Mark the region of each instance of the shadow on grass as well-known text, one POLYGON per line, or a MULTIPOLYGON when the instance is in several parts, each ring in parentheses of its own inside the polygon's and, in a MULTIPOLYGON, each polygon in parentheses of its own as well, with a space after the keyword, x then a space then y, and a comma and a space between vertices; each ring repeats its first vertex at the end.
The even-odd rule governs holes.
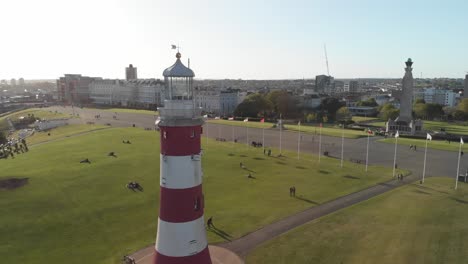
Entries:
POLYGON ((245 167, 243 169, 249 172, 256 173, 256 172, 252 170, 245 167))
POLYGON ((454 200, 454 201, 464 204, 468 204, 468 201, 462 200, 457 198, 451 197, 450 199, 454 200))
POLYGON ((361 178, 359 177, 348 175, 344 175, 346 176, 342 176, 345 178, 357 180, 361 178))
POLYGON ((232 153, 230 153, 226 155, 230 156, 234 156, 236 155, 232 153))
POLYGON ((218 228, 213 225, 213 226, 207 228, 208 231, 213 233, 226 240, 230 242, 231 242, 232 236, 227 233, 224 231, 218 228))
POLYGON ((307 169, 305 167, 301 166, 296 166, 297 169, 307 169))
POLYGON ((444 194, 450 194, 447 192, 438 190, 433 188, 418 184, 411 184, 412 186, 416 186, 417 188, 426 189, 424 190, 429 190, 444 194))
POLYGON ((318 205, 320 204, 316 202, 300 196, 294 196, 294 198, 295 198, 302 201, 312 204, 318 205))
POLYGON ((276 163, 282 165, 287 165, 287 163, 281 161, 277 161, 276 163))
POLYGON ((256 157, 252 159, 259 160, 265 160, 265 159, 260 157, 256 157))
POLYGON ((431 193, 420 190, 415 190, 412 192, 417 193, 429 195, 433 195, 431 193))
POLYGON ((328 174, 331 172, 323 170, 319 170, 319 173, 324 174, 328 174))
POLYGON ((241 155, 238 156, 242 157, 249 157, 247 155, 241 154, 241 155))

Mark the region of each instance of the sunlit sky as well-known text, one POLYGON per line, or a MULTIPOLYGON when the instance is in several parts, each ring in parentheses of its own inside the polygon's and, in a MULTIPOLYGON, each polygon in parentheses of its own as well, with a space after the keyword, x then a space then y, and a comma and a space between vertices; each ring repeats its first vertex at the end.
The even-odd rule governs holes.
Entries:
POLYGON ((388 1, 378 0, 308 0, 270 1, 242 0, 229 1, 132 0, 16 0, 1 2, 0 79, 20 78, 31 79, 54 79, 66 73, 76 73, 107 78, 124 78, 124 68, 131 63, 138 68, 139 78, 161 78, 163 70, 175 61, 175 51, 171 49, 171 44, 181 45, 182 60, 186 64, 189 57, 197 78, 287 79, 298 78, 312 78, 316 75, 327 73, 323 45, 327 46, 330 74, 336 78, 399 77, 403 75, 404 61, 409 57, 415 60, 413 74, 418 77, 451 77, 462 78, 468 69, 468 1, 431 0, 419 1, 397 0, 388 1))

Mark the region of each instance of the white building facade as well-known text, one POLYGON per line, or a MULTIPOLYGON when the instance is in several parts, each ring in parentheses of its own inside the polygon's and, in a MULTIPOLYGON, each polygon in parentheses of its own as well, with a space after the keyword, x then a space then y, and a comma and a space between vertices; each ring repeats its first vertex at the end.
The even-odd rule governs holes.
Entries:
POLYGON ((244 99, 244 95, 237 90, 227 89, 228 90, 206 89, 195 91, 195 98, 196 106, 201 107, 203 111, 215 114, 224 116, 233 114, 236 108, 244 99))

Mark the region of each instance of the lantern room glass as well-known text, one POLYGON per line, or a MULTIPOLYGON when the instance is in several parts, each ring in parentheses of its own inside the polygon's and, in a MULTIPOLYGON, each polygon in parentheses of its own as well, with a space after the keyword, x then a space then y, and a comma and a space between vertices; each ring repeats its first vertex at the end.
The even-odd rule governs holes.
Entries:
POLYGON ((166 95, 165 95, 167 100, 192 100, 193 98, 193 93, 192 86, 193 78, 191 77, 166 77, 165 79, 167 87, 166 88, 166 95))

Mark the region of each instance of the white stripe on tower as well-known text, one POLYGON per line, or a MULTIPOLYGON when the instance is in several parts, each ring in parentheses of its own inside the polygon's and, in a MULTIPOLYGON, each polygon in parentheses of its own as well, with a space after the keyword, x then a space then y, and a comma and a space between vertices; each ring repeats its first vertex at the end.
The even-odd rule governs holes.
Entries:
POLYGON ((159 229, 156 240, 156 251, 166 256, 177 257, 182 257, 196 254, 204 250, 208 246, 204 226, 204 218, 203 216, 193 221, 182 223, 171 223, 159 219, 158 224, 159 229))
POLYGON ((185 156, 165 156, 161 154, 160 157, 160 186, 163 187, 173 189, 182 189, 194 187, 202 184, 201 156, 199 154, 195 155, 185 156))

